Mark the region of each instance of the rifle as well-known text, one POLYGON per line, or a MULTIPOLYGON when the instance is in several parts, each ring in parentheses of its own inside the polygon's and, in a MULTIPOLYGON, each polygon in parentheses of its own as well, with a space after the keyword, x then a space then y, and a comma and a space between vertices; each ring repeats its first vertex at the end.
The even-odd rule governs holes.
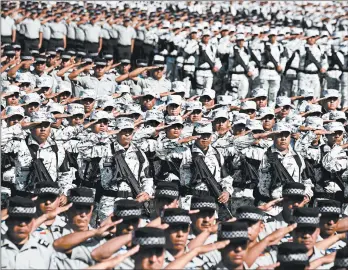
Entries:
POLYGON ((257 67, 260 69, 261 67, 261 63, 257 58, 252 49, 250 49, 250 53, 251 59, 255 62, 257 67))
MULTIPOLYGON (((306 51, 306 55, 305 66, 306 68, 309 64, 314 63, 317 68, 319 72, 320 72, 320 71, 322 67, 320 63, 316 60, 312 53, 309 49, 309 47, 306 47, 305 49, 306 51)), ((323 77, 326 77, 327 75, 326 71, 324 74, 323 72, 323 77)))
MULTIPOLYGON (((208 187, 208 188, 215 198, 217 198, 221 195, 222 191, 220 186, 211 172, 207 166, 202 156, 197 154, 193 158, 194 165, 196 169, 196 173, 195 174, 194 179, 200 179, 206 183, 208 187)), ((231 212, 228 207, 227 203, 222 204, 222 205, 227 211, 231 218, 233 217, 231 212)))
POLYGON ((293 59, 294 61, 295 56, 298 51, 299 50, 295 51, 287 62, 284 70, 284 74, 286 74, 287 70, 290 69, 293 59))
MULTIPOLYGON (((141 190, 138 182, 134 176, 133 172, 130 169, 128 165, 122 155, 123 151, 124 150, 120 150, 115 153, 114 158, 115 163, 116 171, 119 172, 123 179, 125 179, 131 188, 134 197, 141 193, 141 190)), ((144 208, 147 215, 150 215, 149 203, 148 202, 144 202, 144 208)))
POLYGON ((210 68, 213 68, 215 65, 208 55, 207 54, 205 49, 204 51, 201 45, 199 45, 199 51, 200 55, 199 60, 199 64, 198 64, 199 66, 204 63, 207 62, 209 64, 210 68))
POLYGON ((239 53, 238 49, 234 48, 235 60, 234 68, 235 67, 238 65, 241 65, 243 68, 246 74, 248 72, 248 68, 241 57, 239 53))
POLYGON ((338 65, 341 71, 345 70, 344 69, 344 66, 340 59, 338 57, 336 51, 335 53, 332 47, 332 53, 333 67, 336 63, 338 65))
POLYGON ((275 59, 271 53, 271 49, 270 46, 265 44, 265 52, 267 59, 269 59, 273 64, 276 70, 280 75, 281 73, 282 72, 277 70, 278 64, 278 63, 275 59))

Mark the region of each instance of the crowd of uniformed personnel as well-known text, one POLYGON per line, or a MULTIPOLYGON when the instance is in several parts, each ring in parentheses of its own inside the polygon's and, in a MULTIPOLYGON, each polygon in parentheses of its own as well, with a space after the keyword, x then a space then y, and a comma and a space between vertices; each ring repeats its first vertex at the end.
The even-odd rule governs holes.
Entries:
POLYGON ((143 1, 15 2, 5 1, 1 6, 1 269, 330 269, 348 269, 348 124, 348 4, 343 1, 262 2, 254 1, 177 1, 147 2, 143 1))

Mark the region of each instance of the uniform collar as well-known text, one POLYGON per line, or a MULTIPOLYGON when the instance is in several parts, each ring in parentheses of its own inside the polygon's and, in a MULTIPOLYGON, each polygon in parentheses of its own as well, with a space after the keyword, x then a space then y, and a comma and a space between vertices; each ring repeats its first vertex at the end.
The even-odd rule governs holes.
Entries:
POLYGON ((280 154, 282 156, 292 156, 296 155, 296 154, 292 147, 291 146, 290 144, 289 146, 289 150, 285 155, 280 152, 274 145, 272 145, 271 150, 272 153, 276 153, 275 152, 280 154))
POLYGON ((192 147, 192 152, 195 153, 199 153, 205 156, 211 155, 215 155, 216 153, 215 149, 214 149, 210 144, 208 149, 205 155, 202 150, 195 144, 193 144, 192 147))
POLYGON ((36 145, 43 149, 46 148, 51 147, 49 146, 54 145, 54 143, 51 137, 48 137, 46 141, 43 145, 40 146, 38 142, 31 136, 33 135, 30 135, 28 139, 28 146, 31 145, 36 145))
MULTIPOLYGON (((27 242, 21 247, 20 251, 23 251, 32 248, 37 248, 37 238, 33 237, 34 236, 29 236, 29 238, 27 242)), ((8 247, 12 249, 19 250, 17 246, 9 239, 7 234, 6 234, 2 236, 2 247, 8 247)))

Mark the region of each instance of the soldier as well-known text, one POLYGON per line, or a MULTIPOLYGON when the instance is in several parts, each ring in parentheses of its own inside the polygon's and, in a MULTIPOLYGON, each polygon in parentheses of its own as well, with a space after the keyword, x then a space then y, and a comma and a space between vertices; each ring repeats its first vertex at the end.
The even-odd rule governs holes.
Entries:
POLYGON ((118 49, 117 56, 117 61, 121 59, 131 59, 131 56, 133 52, 135 39, 136 37, 136 32, 134 28, 130 25, 130 18, 126 16, 123 20, 123 25, 114 24, 113 27, 118 33, 118 40, 117 45, 118 49))
POLYGON ((111 208, 117 198, 134 198, 139 202, 145 202, 149 200, 153 193, 153 180, 148 173, 148 161, 144 153, 131 142, 134 131, 134 121, 128 118, 120 118, 117 124, 118 133, 116 142, 106 145, 103 155, 103 165, 101 169, 101 183, 103 188, 101 201, 100 203, 99 216, 103 219, 107 217, 110 213, 110 206, 111 208), (129 177, 133 177, 136 183, 129 182, 129 177), (118 159, 123 159, 123 163, 119 163, 118 159), (123 167, 128 166, 128 170, 123 167), (139 189, 140 193, 136 194, 139 189), (126 173, 131 173, 131 176, 126 173), (117 165, 115 168, 115 161, 117 165))
MULTIPOLYGON (((335 234, 337 234, 336 230, 337 226, 337 222, 338 222, 341 216, 341 204, 339 201, 329 200, 321 200, 317 202, 317 207, 319 208, 320 218, 320 233, 318 237, 318 241, 325 239, 335 234)), ((329 254, 345 247, 346 245, 345 241, 340 240, 334 244, 327 249, 326 248, 326 253, 329 254)))
POLYGON ((324 91, 323 92, 323 97, 321 103, 323 107, 324 115, 321 117, 325 120, 329 120, 330 111, 331 112, 337 111, 337 110, 340 104, 340 99, 341 95, 340 95, 339 91, 338 91, 334 89, 329 89, 324 91))
POLYGON ((12 141, 6 145, 2 145, 2 148, 5 153, 16 153, 15 164, 16 164, 15 169, 16 176, 15 181, 16 190, 21 191, 33 192, 35 183, 39 181, 38 176, 42 180, 58 182, 59 185, 63 190, 66 195, 67 190, 71 187, 72 181, 69 167, 67 166, 65 152, 62 146, 56 144, 56 142, 50 138, 52 118, 51 114, 43 112, 34 112, 31 114, 30 135, 25 139, 12 141))
POLYGON ((53 244, 54 241, 62 236, 63 227, 67 226, 64 220, 58 215, 51 219, 49 215, 54 216, 54 212, 56 212, 58 208, 61 201, 60 197, 61 193, 61 190, 59 186, 56 182, 41 182, 36 184, 35 189, 35 195, 37 196, 36 203, 37 208, 39 215, 46 215, 47 219, 32 233, 35 235, 43 239, 50 244, 53 244))
POLYGON ((88 24, 82 25, 80 27, 84 32, 85 39, 84 42, 85 47, 90 56, 94 58, 97 57, 100 52, 102 48, 102 43, 103 41, 101 28, 99 24, 97 24, 98 20, 96 16, 91 16, 90 20, 88 24))
POLYGON ((62 15, 61 13, 57 13, 55 17, 54 22, 49 23, 49 27, 51 31, 49 47, 53 48, 62 47, 65 49, 67 46, 67 29, 66 25, 62 20, 62 15))
POLYGON ((28 268, 32 267, 38 269, 50 269, 50 267, 54 267, 51 257, 55 252, 51 244, 40 238, 34 237, 31 233, 34 223, 34 219, 36 216, 36 210, 35 203, 31 199, 17 196, 16 196, 9 199, 8 215, 6 222, 8 229, 1 242, 2 251, 1 256, 1 268, 18 269, 28 268))
POLYGON ((319 46, 315 44, 316 42, 316 36, 317 34, 315 30, 308 30, 306 34, 307 39, 307 43, 300 48, 299 53, 300 58, 298 75, 299 81, 299 91, 303 90, 309 87, 314 89, 314 97, 318 99, 321 95, 321 87, 320 76, 324 75, 328 67, 327 58, 324 53, 319 46))
POLYGON ((6 102, 6 106, 15 106, 19 105, 19 98, 20 90, 18 86, 13 84, 14 85, 10 85, 4 89, 2 97, 4 98, 6 102))
POLYGON ((228 67, 229 77, 231 81, 232 95, 234 99, 244 99, 249 93, 249 79, 253 74, 252 70, 253 70, 252 64, 248 50, 244 46, 245 38, 243 34, 236 34, 236 45, 230 48, 229 61, 228 67))
POLYGON ((21 24, 21 28, 23 32, 24 38, 24 48, 27 50, 34 49, 40 49, 42 45, 42 34, 43 28, 42 28, 40 20, 38 18, 37 10, 34 9, 30 11, 30 17, 28 18, 24 17, 25 19, 23 20, 21 24))
POLYGON ((291 268, 296 266, 296 269, 303 269, 303 270, 309 267, 309 258, 307 250, 305 246, 305 245, 297 243, 282 243, 279 247, 277 257, 277 262, 279 262, 279 269, 288 269, 290 266, 291 268))
POLYGON ((290 145, 290 138, 291 130, 288 124, 281 123, 277 123, 274 128, 274 145, 268 149, 263 157, 259 170, 259 180, 258 189, 261 195, 270 198, 268 201, 272 199, 281 198, 281 190, 284 183, 284 178, 290 179, 286 181, 293 181, 305 184, 306 188, 306 195, 309 199, 314 195, 311 189, 312 183, 310 179, 303 178, 302 173, 306 166, 301 156, 300 156, 294 151, 290 145), (289 174, 289 176, 282 176, 275 172, 278 170, 286 170, 289 174), (278 180, 282 181, 277 183, 278 180), (274 161, 271 156, 275 159, 274 161))
POLYGON ((11 44, 11 43, 16 41, 16 27, 14 19, 9 16, 10 14, 9 9, 6 5, 3 9, 2 7, 1 24, 1 36, 2 44, 11 44))

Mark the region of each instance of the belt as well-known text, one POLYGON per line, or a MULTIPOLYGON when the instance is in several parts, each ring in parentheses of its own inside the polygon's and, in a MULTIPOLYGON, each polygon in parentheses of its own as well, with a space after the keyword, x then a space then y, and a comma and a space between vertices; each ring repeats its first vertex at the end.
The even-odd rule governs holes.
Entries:
POLYGON ((51 38, 51 40, 58 41, 62 40, 64 39, 51 38))
POLYGON ((199 68, 198 66, 197 70, 211 70, 211 68, 199 68))
POLYGON ((276 69, 273 67, 261 67, 261 69, 274 70, 276 69))
POLYGON ((29 38, 25 36, 25 39, 34 40, 38 40, 40 38, 29 38))
POLYGON ((86 43, 95 44, 99 44, 99 42, 93 42, 85 41, 86 43))
POLYGON ((10 189, 14 187, 13 183, 12 183, 9 181, 2 181, 1 183, 2 187, 10 188, 10 189))
POLYGON ((132 45, 124 45, 118 44, 119 47, 130 47, 132 45))
POLYGON ((153 44, 151 44, 144 42, 144 45, 152 46, 156 46, 153 44))
POLYGON ((97 185, 97 184, 96 182, 82 181, 81 182, 81 186, 90 188, 94 188, 95 189, 97 185))
POLYGON ((103 189, 102 191, 102 195, 104 196, 111 197, 120 198, 124 198, 133 197, 131 192, 127 191, 121 191, 107 190, 103 189))
POLYGON ((7 36, 1 35, 2 38, 11 38, 13 36, 11 35, 7 36))
POLYGON ((233 72, 232 70, 231 74, 237 74, 238 75, 247 73, 244 71, 237 71, 233 72))
POLYGON ((311 71, 301 70, 297 70, 300 72, 306 74, 317 74, 320 72, 318 71, 311 71))
POLYGON ((210 192, 208 191, 202 190, 192 189, 191 192, 193 196, 203 197, 206 196, 210 196, 210 192))

